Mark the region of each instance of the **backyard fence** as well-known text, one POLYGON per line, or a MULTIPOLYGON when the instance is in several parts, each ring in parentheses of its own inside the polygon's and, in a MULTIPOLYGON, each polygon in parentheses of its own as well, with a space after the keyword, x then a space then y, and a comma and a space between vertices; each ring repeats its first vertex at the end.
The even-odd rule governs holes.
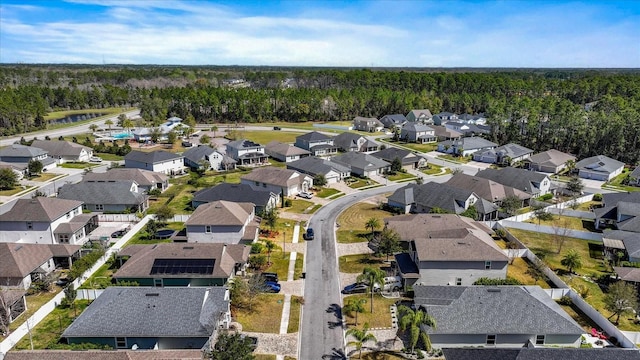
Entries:
POLYGON ((504 227, 512 228, 529 231, 554 235, 558 235, 586 240, 592 240, 602 242, 602 234, 571 229, 559 228, 555 228, 551 226, 528 223, 501 220, 499 223, 504 227))
POLYGON ((136 222, 140 221, 140 218, 135 214, 99 214, 98 217, 99 222, 136 222))

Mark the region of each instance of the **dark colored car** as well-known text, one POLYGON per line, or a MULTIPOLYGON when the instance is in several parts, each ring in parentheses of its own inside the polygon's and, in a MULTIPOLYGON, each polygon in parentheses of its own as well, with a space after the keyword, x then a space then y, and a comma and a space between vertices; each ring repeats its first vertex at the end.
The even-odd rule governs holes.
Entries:
POLYGON ((268 281, 267 281, 264 283, 265 287, 265 292, 278 293, 280 292, 281 288, 280 284, 274 282, 268 281))
POLYGON ((277 274, 276 273, 268 272, 265 272, 261 273, 261 275, 264 280, 270 282, 278 283, 279 279, 277 274))
POLYGON ((68 278, 60 278, 54 283, 57 285, 63 287, 67 285, 70 281, 68 278))
POLYGON ((345 294, 364 293, 368 292, 368 285, 367 285, 363 283, 353 283, 355 284, 347 285, 342 291, 342 293, 345 294))
POLYGON ((274 125, 273 130, 279 131, 280 129, 281 131, 281 127, 275 126, 274 125))
POLYGON ((113 238, 117 238, 121 237, 128 232, 126 231, 128 230, 118 230, 111 234, 112 239, 113 238))
POLYGON ((304 238, 306 240, 313 240, 314 238, 314 230, 312 228, 308 228, 305 233, 304 238))

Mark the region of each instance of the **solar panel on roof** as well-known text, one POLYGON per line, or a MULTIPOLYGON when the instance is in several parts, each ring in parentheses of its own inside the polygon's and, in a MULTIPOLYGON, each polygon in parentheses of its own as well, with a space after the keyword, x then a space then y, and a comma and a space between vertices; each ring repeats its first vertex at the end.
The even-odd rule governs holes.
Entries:
POLYGON ((158 274, 166 274, 170 275, 185 274, 212 274, 214 267, 215 259, 156 259, 153 265, 150 273, 151 275, 158 274))

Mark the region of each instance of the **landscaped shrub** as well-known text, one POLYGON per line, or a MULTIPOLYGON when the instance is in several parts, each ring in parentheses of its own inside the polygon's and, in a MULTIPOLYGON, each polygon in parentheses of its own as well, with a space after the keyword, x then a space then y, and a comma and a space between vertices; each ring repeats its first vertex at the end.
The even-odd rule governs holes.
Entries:
POLYGON ((553 194, 549 194, 551 193, 543 195, 539 197, 538 196, 538 200, 543 201, 551 200, 553 198, 553 194))
POLYGON ((264 246, 262 243, 252 243, 251 246, 251 254, 259 254, 263 252, 264 246))
POLYGON ((74 262, 68 274, 68 279, 73 280, 79 277, 87 270, 92 266, 104 255, 105 251, 101 249, 94 249, 93 251, 85 255, 79 259, 74 262))
POLYGON ((558 302, 560 305, 571 306, 573 303, 570 297, 566 295, 562 297, 558 300, 558 302))
POLYGON ((261 254, 251 256, 249 260, 249 266, 254 269, 260 269, 264 267, 267 263, 267 259, 265 255, 261 254))
POLYGON ((602 201, 603 197, 603 195, 599 193, 595 193, 597 194, 594 194, 592 200, 595 201, 602 201))
POLYGON ((292 200, 290 199, 284 199, 284 207, 291 207, 292 205, 292 200))
POLYGON ((482 277, 477 280, 472 284, 475 285, 492 285, 494 286, 499 285, 522 285, 522 284, 519 280, 509 277, 505 279, 493 278, 482 277))

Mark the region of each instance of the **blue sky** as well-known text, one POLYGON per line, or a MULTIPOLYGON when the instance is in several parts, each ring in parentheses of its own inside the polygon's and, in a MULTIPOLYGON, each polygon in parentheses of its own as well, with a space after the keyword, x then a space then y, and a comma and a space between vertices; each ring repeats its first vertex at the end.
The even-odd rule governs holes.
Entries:
POLYGON ((589 1, 577 2, 555 1, 426 1, 408 0, 386 1, 248 1, 110 0, 28 1, 0 0, 0 63, 44 63, 230 65, 445 67, 610 67, 640 68, 640 1, 589 1))

